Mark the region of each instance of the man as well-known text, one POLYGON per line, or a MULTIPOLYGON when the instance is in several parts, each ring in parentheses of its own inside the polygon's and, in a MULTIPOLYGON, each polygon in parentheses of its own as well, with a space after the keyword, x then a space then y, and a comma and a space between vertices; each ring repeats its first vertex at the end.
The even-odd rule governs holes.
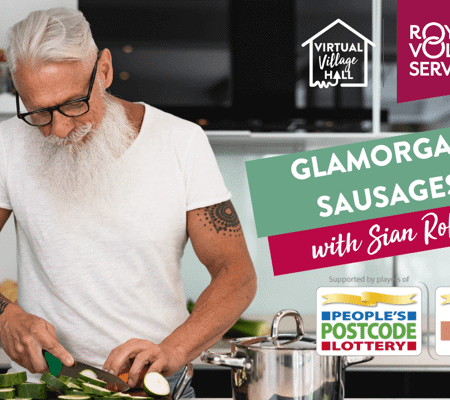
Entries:
POLYGON ((7 58, 17 92, 18 117, 0 124, 0 229, 14 211, 18 243, 18 306, 0 297, 0 340, 15 370, 25 369, 38 375, 47 369, 41 350, 47 350, 69 366, 77 359, 117 374, 129 369, 129 384, 135 386, 144 367, 150 366, 149 371, 160 371, 173 382, 182 367, 220 339, 252 301, 256 290, 256 277, 239 222, 204 132, 195 125, 142 103, 131 103, 105 93, 112 81, 112 60, 109 50, 98 51, 83 15, 75 10, 54 9, 32 13, 12 28, 7 58), (189 237, 200 260, 211 274, 211 282, 198 299, 191 315, 187 313, 179 269, 184 247, 189 237))

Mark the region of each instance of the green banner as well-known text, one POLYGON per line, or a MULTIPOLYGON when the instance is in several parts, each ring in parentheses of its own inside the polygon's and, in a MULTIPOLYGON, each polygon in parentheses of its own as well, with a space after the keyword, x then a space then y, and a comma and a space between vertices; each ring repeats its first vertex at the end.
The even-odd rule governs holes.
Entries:
POLYGON ((249 161, 245 162, 258 237, 263 237, 324 227, 442 207, 450 206, 450 128, 404 135, 341 146, 249 161))

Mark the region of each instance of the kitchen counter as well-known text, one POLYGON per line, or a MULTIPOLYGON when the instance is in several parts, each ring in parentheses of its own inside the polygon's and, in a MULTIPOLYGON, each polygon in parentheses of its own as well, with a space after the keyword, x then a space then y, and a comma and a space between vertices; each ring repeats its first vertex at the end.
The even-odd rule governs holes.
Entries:
MULTIPOLYGON (((408 372, 412 371, 423 372, 437 371, 442 372, 446 371, 450 373, 450 357, 439 356, 435 353, 434 348, 430 346, 430 354, 428 351, 426 345, 423 345, 422 352, 419 356, 377 356, 371 361, 353 366, 346 369, 349 371, 389 371, 408 372)), ((228 367, 222 367, 204 363, 198 356, 193 362, 195 369, 216 369, 228 369, 228 367)), ((230 352, 230 345, 226 340, 222 340, 210 349, 212 351, 222 353, 230 352)))
MULTIPOLYGON (((427 347, 425 334, 421 354, 417 356, 377 356, 371 361, 353 366, 346 369, 349 371, 373 371, 420 372, 450 372, 450 356, 440 356, 436 354, 434 346, 434 318, 430 317, 430 341, 429 352, 427 347)), ((305 331, 309 334, 314 334, 316 327, 316 320, 315 315, 302 315, 305 331)), ((219 353, 225 353, 230 352, 230 345, 227 340, 221 340, 210 349, 219 353)), ((295 332, 295 321, 291 318, 287 318, 282 321, 281 331, 291 333, 295 332)), ((204 363, 197 357, 193 363, 196 369, 228 369, 228 367, 222 367, 204 363)), ((260 319, 268 321, 271 324, 273 316, 267 315, 255 315, 248 318, 253 319, 260 319)), ((422 316, 422 330, 426 333, 426 317, 422 316)))
MULTIPOLYGON (((348 368, 348 371, 356 370, 361 371, 415 371, 419 372, 442 371, 450 372, 450 357, 437 356, 433 348, 429 353, 424 345, 422 352, 419 356, 377 356, 371 361, 348 368)), ((227 367, 222 367, 204 363, 198 357, 193 361, 194 369, 230 369, 227 367)), ((219 353, 226 353, 230 351, 230 345, 224 339, 210 349, 219 353)), ((6 369, 10 367, 9 359, 2 348, 0 348, 0 369, 6 369)))
MULTIPOLYGON (((417 356, 377 356, 371 361, 353 366, 348 368, 348 371, 373 371, 420 372, 450 372, 450 356, 438 356, 435 351, 434 346, 434 340, 431 341, 429 352, 425 341, 422 346, 422 353, 417 356)), ((303 315, 304 327, 306 332, 310 334, 314 332, 316 328, 316 319, 314 315, 303 315)), ((223 339, 211 348, 211 350, 220 353, 225 353, 230 352, 230 344, 227 340, 223 339)), ((198 356, 193 362, 195 369, 230 369, 227 367, 216 366, 202 362, 198 356)), ((295 320, 287 317, 280 326, 282 332, 295 332, 295 320)), ((9 359, 2 348, 0 346, 0 369, 9 368, 9 359)), ((253 315, 248 317, 250 319, 262 319, 267 321, 271 324, 273 315, 253 315)), ((434 321, 430 317, 430 329, 431 335, 434 335, 434 321)), ((423 324, 423 331, 426 330, 426 324, 423 324)), ((427 321, 424 317, 422 321, 427 321)))

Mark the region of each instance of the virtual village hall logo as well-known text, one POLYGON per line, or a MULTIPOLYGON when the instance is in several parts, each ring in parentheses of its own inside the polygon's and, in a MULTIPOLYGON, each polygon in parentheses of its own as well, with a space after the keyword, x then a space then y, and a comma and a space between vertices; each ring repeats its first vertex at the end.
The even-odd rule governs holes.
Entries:
POLYGON ((341 87, 366 87, 368 83, 368 44, 375 47, 374 43, 362 35, 342 20, 338 19, 332 23, 303 43, 302 48, 309 44, 309 87, 315 87, 326 88, 340 84, 341 87), (320 37, 333 28, 336 29, 336 24, 339 24, 351 32, 355 39, 354 41, 320 41, 320 37))

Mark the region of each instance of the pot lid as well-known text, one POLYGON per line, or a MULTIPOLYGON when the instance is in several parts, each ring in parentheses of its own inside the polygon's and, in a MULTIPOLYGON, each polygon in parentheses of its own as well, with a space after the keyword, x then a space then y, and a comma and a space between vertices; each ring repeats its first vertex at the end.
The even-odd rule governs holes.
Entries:
POLYGON ((288 336, 286 335, 282 335, 277 339, 273 340, 269 337, 265 340, 260 342, 249 345, 248 348, 253 349, 268 349, 291 350, 316 350, 316 339, 312 337, 306 336, 301 336, 299 337, 294 334, 288 336))
POLYGON ((267 349, 300 350, 316 350, 316 339, 314 335, 305 335, 303 327, 303 321, 300 314, 295 310, 282 310, 275 315, 272 325, 271 334, 270 336, 266 336, 250 338, 244 338, 232 340, 236 345, 254 349, 267 349), (278 329, 280 320, 287 316, 292 316, 296 319, 297 334, 279 334, 278 329))

